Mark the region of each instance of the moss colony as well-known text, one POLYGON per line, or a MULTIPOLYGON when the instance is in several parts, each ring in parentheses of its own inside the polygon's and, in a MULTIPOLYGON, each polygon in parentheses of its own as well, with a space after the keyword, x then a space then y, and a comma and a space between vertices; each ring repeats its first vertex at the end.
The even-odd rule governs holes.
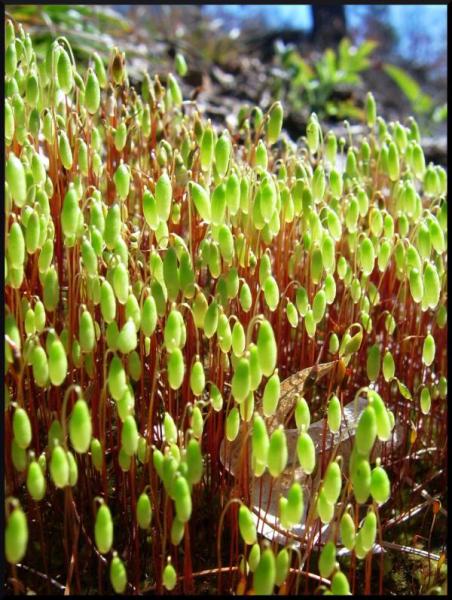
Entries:
MULTIPOLYGON (((282 134, 284 108, 276 101, 265 114, 257 107, 239 113, 236 127, 221 132, 201 117, 194 102, 184 101, 176 75, 145 77, 139 91, 129 84, 125 55, 115 48, 106 67, 95 53, 86 69, 76 65, 68 40, 57 38, 41 62, 22 26, 5 25, 5 547, 9 589, 78 593, 200 592, 204 588, 238 594, 383 592, 383 551, 387 530, 419 500, 417 481, 445 484, 446 421, 447 177, 444 168, 426 163, 416 121, 385 123, 370 92, 366 99, 367 133, 363 139, 337 138, 312 114, 304 137, 295 144, 282 134)), ((429 527, 439 511, 439 501, 424 508, 429 527)), ((187 68, 180 55, 175 64, 180 78, 187 68)))

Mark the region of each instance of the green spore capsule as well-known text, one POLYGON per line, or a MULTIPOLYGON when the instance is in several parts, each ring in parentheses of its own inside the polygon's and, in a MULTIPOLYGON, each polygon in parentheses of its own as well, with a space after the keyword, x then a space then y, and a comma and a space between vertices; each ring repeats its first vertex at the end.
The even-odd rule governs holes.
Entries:
POLYGON ((140 528, 145 530, 149 528, 152 518, 152 511, 151 502, 149 496, 144 491, 139 497, 137 503, 136 510, 136 514, 137 522, 140 528))
POLYGON ((269 114, 266 130, 267 143, 270 145, 274 144, 278 139, 281 132, 283 120, 283 109, 281 104, 278 100, 278 102, 274 103, 270 109, 269 114))
POLYGON ((117 401, 117 406, 118 414, 122 422, 124 422, 128 415, 133 414, 134 404, 134 400, 133 393, 132 389, 130 385, 128 385, 126 391, 123 395, 119 401, 117 401))
POLYGON ((187 73, 188 69, 186 61, 183 55, 179 52, 177 52, 175 58, 175 68, 177 73, 180 77, 184 77, 187 73))
MULTIPOLYGON (((436 323, 439 328, 442 329, 444 328, 447 322, 447 309, 446 307, 443 303, 438 309, 436 316, 436 323)), ((35 310, 35 318, 36 316, 36 308, 35 310)))
POLYGON ((361 543, 363 550, 367 553, 371 549, 375 542, 376 537, 377 523, 376 513, 372 510, 370 510, 365 517, 361 528, 357 535, 361 537, 361 543))
POLYGON ((125 419, 123 423, 121 435, 121 439, 122 447, 125 453, 129 456, 133 456, 137 452, 138 446, 138 438, 139 436, 135 419, 132 415, 128 415, 125 419))
POLYGON ((433 247, 438 254, 444 253, 445 247, 445 240, 443 231, 437 219, 433 216, 429 218, 428 223, 429 230, 431 242, 433 247))
POLYGON ((85 400, 80 398, 75 402, 69 421, 69 434, 72 446, 79 453, 83 453, 87 452, 90 446, 92 431, 92 424, 88 406, 85 400))
POLYGON ((421 302, 424 296, 424 288, 423 279, 421 274, 417 268, 411 268, 409 274, 409 280, 410 292, 413 299, 417 303, 421 302))
POLYGON ((345 574, 341 571, 337 571, 334 575, 331 581, 331 591, 333 595, 350 595, 350 588, 348 580, 345 574))
POLYGON ((326 498, 332 503, 336 503, 341 491, 342 483, 342 478, 341 469, 337 461, 332 461, 328 466, 325 475, 323 483, 323 487, 325 494, 326 498))
POLYGON ((327 217, 327 223, 328 229, 331 235, 336 242, 340 240, 342 236, 342 226, 339 217, 334 210, 328 210, 327 217))
POLYGON ((192 510, 192 503, 189 485, 185 477, 179 476, 175 480, 173 486, 173 494, 175 502, 176 513, 178 520, 183 523, 187 522, 190 518, 192 510))
POLYGON ((304 508, 303 491, 301 486, 298 482, 294 482, 289 489, 287 496, 286 515, 290 523, 294 525, 300 522, 303 514, 304 508))
POLYGON ((326 298, 325 291, 322 289, 315 294, 313 301, 312 308, 312 313, 314 321, 317 324, 321 322, 324 316, 326 308, 326 298))
POLYGON ((183 101, 183 96, 179 85, 176 79, 172 73, 169 73, 167 83, 168 81, 168 89, 170 93, 172 101, 175 106, 180 106, 183 101))
POLYGON ((190 194, 194 204, 200 216, 206 223, 210 223, 211 217, 211 211, 210 200, 208 192, 200 185, 194 182, 190 182, 189 187, 190 194))
POLYGON ((74 80, 73 67, 70 59, 68 54, 65 49, 58 45, 58 52, 55 51, 56 56, 58 56, 57 63, 57 78, 58 84, 65 94, 69 94, 72 90, 74 86, 74 80))
POLYGON ((43 287, 43 298, 45 309, 49 312, 53 312, 56 308, 58 304, 59 300, 60 291, 58 277, 55 267, 51 266, 47 271, 44 276, 43 287))
POLYGON ((263 141, 259 139, 255 152, 255 166, 260 168, 266 171, 268 164, 268 156, 266 147, 263 141))
POLYGON ((391 352, 388 349, 385 353, 383 360, 383 374, 386 382, 392 380, 395 374, 395 365, 393 357, 391 352))
POLYGON ((202 435, 204 424, 202 413, 198 405, 195 405, 193 408, 190 420, 190 424, 193 434, 195 438, 200 439, 202 435))
POLYGON ((187 446, 186 456, 187 466, 187 480, 192 484, 196 484, 200 482, 202 477, 203 469, 203 463, 200 442, 196 439, 192 438, 189 442, 187 446))
POLYGON ((136 327, 133 319, 129 318, 123 326, 119 333, 116 344, 117 348, 120 352, 124 354, 128 354, 136 348, 138 343, 136 327))
POLYGON ((5 530, 5 556, 8 562, 14 565, 22 561, 26 553, 29 535, 26 516, 22 509, 20 507, 15 507, 8 517, 5 530))
POLYGON ((298 313, 295 305, 290 301, 288 301, 287 304, 286 308, 286 312, 287 318, 292 328, 296 328, 298 324, 298 313))
POLYGON ((297 454, 300 465, 305 473, 308 475, 313 472, 316 464, 316 455, 315 446, 313 441, 309 434, 305 431, 300 433, 297 442, 297 454))
POLYGON ((229 226, 225 224, 219 225, 218 236, 218 240, 221 254, 223 259, 227 264, 231 264, 234 256, 234 241, 232 233, 229 226))
MULTIPOLYGON (((363 333, 361 329, 359 331, 348 339, 344 345, 344 349, 343 354, 347 356, 356 353, 360 349, 363 337, 363 333)), ((345 343, 345 334, 343 340, 345 343)))
POLYGON ((315 154, 318 150, 320 138, 320 127, 316 113, 312 113, 309 119, 306 130, 306 136, 309 149, 312 154, 315 154))
POLYGON ((339 348, 339 339, 336 333, 332 333, 329 340, 329 351, 331 354, 335 354, 338 352, 339 348))
POLYGON ((252 514, 246 506, 242 504, 239 510, 239 527, 240 533, 242 537, 246 544, 251 545, 257 541, 257 537, 256 526, 253 519, 252 514))
POLYGON ((84 352, 91 352, 94 347, 96 342, 95 337, 94 325, 91 313, 84 309, 80 318, 79 327, 79 339, 81 350, 84 352))
POLYGON ((265 386, 263 396, 263 412, 266 417, 274 415, 279 401, 280 395, 280 380, 277 369, 274 374, 269 378, 265 386))
POLYGON ((216 143, 214 152, 215 158, 215 165, 218 173, 220 177, 224 176, 227 170, 229 163, 230 156, 232 147, 231 142, 229 135, 226 130, 219 138, 216 143))
POLYGON ((177 582, 177 577, 176 572, 173 566, 170 561, 170 558, 168 558, 168 562, 164 569, 162 577, 164 588, 171 592, 175 587, 177 582))
POLYGON ((24 449, 19 447, 14 438, 13 437, 11 444, 11 457, 14 468, 18 471, 21 472, 25 470, 27 465, 27 455, 24 449))
POLYGON ((58 145, 59 155, 62 164, 66 170, 71 170, 73 163, 73 158, 72 151, 68 137, 65 131, 61 130, 58 134, 58 145))
POLYGON ((350 472, 351 480, 356 501, 361 504, 366 502, 370 494, 371 474, 371 470, 369 462, 366 458, 360 455, 353 449, 350 461, 350 472))
POLYGON ((290 562, 290 558, 288 550, 284 548, 279 551, 276 557, 275 566, 275 581, 276 585, 281 586, 286 579, 289 571, 290 562))
POLYGON ((268 468, 271 475, 276 478, 283 472, 286 467, 288 459, 287 439, 284 431, 281 426, 272 433, 270 438, 268 454, 268 468))
POLYGON ((27 413, 24 409, 19 407, 15 410, 13 418, 13 428, 14 438, 16 443, 20 448, 25 449, 30 445, 32 439, 32 435, 31 424, 27 413))
POLYGON ((255 543, 252 547, 249 554, 248 559, 249 570, 253 573, 254 573, 259 563, 261 555, 260 547, 258 543, 255 543))
POLYGON ((113 544, 113 523, 110 510, 106 504, 102 503, 97 512, 95 522, 95 541, 97 548, 101 554, 107 554, 110 550, 113 544))
POLYGON ((47 356, 44 349, 40 346, 35 346, 32 352, 32 361, 33 377, 36 384, 40 387, 44 387, 47 385, 49 378, 49 370, 47 356))
POLYGON ((50 464, 50 472, 52 480, 57 488, 62 488, 69 484, 69 465, 67 455, 62 446, 56 445, 52 452, 50 464))
POLYGON ((39 216, 36 211, 33 210, 30 215, 27 224, 25 235, 25 239, 26 247, 28 254, 34 254, 39 247, 40 237, 40 223, 39 216))
POLYGON ((269 321, 265 320, 260 324, 257 341, 257 352, 259 361, 259 365, 262 372, 266 377, 270 377, 274 370, 276 365, 277 355, 277 349, 273 329, 269 321))
POLYGON ((424 283, 424 295, 422 303, 423 310, 430 308, 435 309, 439 302, 441 290, 441 286, 437 270, 431 262, 427 262, 424 269, 423 279, 424 283))
POLYGON ((323 271, 323 259, 321 250, 316 244, 312 250, 310 260, 310 269, 311 279, 314 284, 319 284, 323 271))
POLYGON ((150 191, 146 189, 143 194, 142 200, 143 208, 143 213, 146 221, 150 228, 154 231, 158 228, 160 218, 156 200, 150 191))
POLYGON ((115 355, 112 359, 109 368, 107 382, 108 380, 108 388, 110 393, 114 400, 119 401, 125 392, 127 388, 126 375, 125 370, 121 361, 118 356, 115 355))
POLYGON ((227 416, 226 421, 226 435, 227 439, 231 442, 235 440, 238 434, 240 425, 240 414, 238 409, 235 405, 230 411, 227 416))
POLYGON ((116 551, 110 564, 110 572, 109 570, 111 584, 115 593, 120 594, 124 593, 127 586, 127 574, 125 566, 122 560, 117 556, 116 551))
POLYGON ((85 87, 85 93, 84 98, 85 102, 85 106, 87 110, 90 114, 94 114, 98 111, 100 104, 100 87, 98 79, 95 72, 92 68, 89 68, 85 87))
POLYGON ((333 518, 335 505, 328 500, 326 496, 325 492, 322 487, 318 496, 316 507, 316 511, 322 523, 326 524, 330 523, 333 518))
POLYGON ((380 370, 381 362, 381 355, 379 346, 376 343, 369 348, 367 356, 367 375, 370 381, 374 381, 378 378, 380 370))
POLYGON ((170 535, 171 543, 177 547, 183 539, 185 526, 183 522, 182 524, 175 516, 172 523, 170 535))
POLYGON ((354 521, 352 517, 349 512, 345 512, 341 518, 340 525, 340 535, 342 543, 349 551, 353 550, 355 544, 356 532, 354 521))
POLYGON ((215 225, 222 225, 224 221, 226 205, 226 186, 223 182, 214 189, 212 194, 211 205, 211 213, 212 223, 215 225))
POLYGON ((156 200, 158 213, 160 220, 165 222, 168 221, 171 212, 172 192, 172 188, 171 181, 166 171, 159 177, 159 178, 156 184, 155 191, 155 198, 156 200))
POLYGON ((205 385, 205 377, 204 370, 202 364, 198 358, 193 365, 191 370, 190 379, 190 386, 192 391, 195 396, 201 395, 204 389, 205 385))
POLYGON ((116 191, 118 195, 121 200, 125 200, 129 194, 130 186, 130 168, 121 161, 113 176, 113 180, 115 185, 116 191))
POLYGON ((141 316, 140 307, 136 297, 133 293, 129 295, 125 307, 125 317, 127 320, 132 318, 135 325, 136 330, 140 329, 141 320, 141 316))
POLYGON ((39 501, 44 498, 46 491, 46 482, 42 468, 36 460, 32 460, 29 465, 27 475, 26 486, 27 484, 27 489, 34 501, 39 501))
POLYGON ((174 307, 170 312, 167 319, 164 330, 164 338, 165 346, 168 352, 171 352, 175 349, 181 346, 182 331, 181 322, 178 311, 174 307))
POLYGON ((74 456, 69 450, 66 454, 67 458, 69 473, 68 483, 72 488, 76 485, 78 478, 78 466, 74 456))
POLYGON ((232 347, 234 355, 238 357, 242 355, 245 349, 245 344, 246 342, 244 329, 242 325, 239 321, 236 321, 232 330, 232 335, 231 339, 232 347))
POLYGON ((121 260, 114 268, 112 277, 113 289, 117 299, 120 304, 126 304, 129 293, 129 274, 126 266, 125 266, 121 260))
POLYGON ((337 396, 333 395, 328 402, 327 415, 328 426, 333 433, 337 433, 339 431, 341 423, 341 405, 339 400, 337 396))
POLYGON ((421 391, 420 398, 420 404, 422 413, 425 415, 429 414, 431 406, 431 397, 429 389, 427 386, 424 386, 421 391))
POLYGON ((18 269, 22 268, 25 260, 25 241, 22 229, 18 223, 15 221, 12 225, 8 234, 6 249, 6 253, 8 258, 8 262, 11 268, 18 269))
POLYGON ((25 315, 24 324, 25 331, 27 335, 28 336, 32 335, 36 330, 34 317, 34 313, 33 309, 29 308, 26 313, 25 315))
POLYGON ((435 357, 436 348, 435 341, 432 335, 428 334, 425 338, 423 343, 422 356, 422 361, 426 366, 430 366, 433 362, 435 357))
POLYGON ((10 152, 5 168, 5 179, 8 184, 9 190, 13 200, 17 207, 21 208, 25 203, 27 195, 27 188, 25 172, 23 164, 19 158, 12 152, 10 152))
POLYGON ((233 396, 237 403, 243 402, 250 392, 250 366, 249 359, 244 357, 240 357, 234 372, 231 383, 231 391, 233 396))
POLYGON ((254 590, 257 595, 270 595, 273 593, 276 577, 276 567, 274 554, 271 548, 266 548, 262 553, 259 563, 253 575, 253 586, 254 590))
POLYGON ((209 124, 204 130, 202 136, 200 146, 200 155, 201 167, 203 171, 208 171, 211 167, 214 156, 214 134, 211 126, 209 124))
POLYGON ((97 256, 92 244, 85 238, 82 242, 82 247, 81 247, 83 263, 89 275, 96 276, 98 271, 98 267, 97 256))
POLYGON ((95 468, 101 473, 103 461, 103 450, 100 441, 96 438, 92 438, 90 446, 91 456, 92 462, 95 468))
POLYGON ((371 478, 370 491, 373 498, 378 504, 383 504, 389 499, 390 495, 390 482, 387 474, 383 467, 378 465, 371 471, 371 478))
POLYGON ((252 454, 257 463, 265 465, 267 464, 269 445, 269 439, 264 419, 259 415, 255 413, 254 417, 252 433, 252 454))
POLYGON ((65 350, 61 341, 57 339, 51 343, 49 350, 48 362, 49 370, 49 378, 53 386, 60 386, 66 378, 68 366, 66 354, 65 350))
POLYGON ((112 251, 117 244, 121 234, 121 224, 122 226, 120 207, 116 201, 114 204, 110 206, 106 215, 105 220, 104 239, 108 249, 112 251))
POLYGON ((185 372, 185 366, 183 356, 180 348, 176 348, 169 354, 167 366, 168 370, 168 379, 170 386, 173 390, 177 390, 182 384, 185 372))
POLYGON ((358 453, 365 457, 369 456, 376 438, 377 432, 377 428, 375 412, 372 406, 369 404, 361 414, 358 423, 355 436, 355 443, 358 453))
POLYGON ((177 428, 171 415, 166 412, 164 416, 163 424, 164 426, 165 439, 168 444, 173 444, 177 443, 177 439, 178 435, 177 432, 177 428))
POLYGON ((228 353, 231 347, 232 341, 232 335, 229 320, 225 314, 221 313, 218 320, 217 335, 218 342, 221 349, 223 353, 228 353))
POLYGON ((126 122, 122 121, 118 126, 114 132, 114 144, 117 151, 120 152, 124 149, 127 140, 127 136, 128 132, 126 122))
POLYGON ((373 408, 375 412, 376 421, 377 427, 377 432, 378 438, 382 441, 387 441, 390 437, 392 428, 390 422, 388 412, 380 395, 372 390, 368 390, 369 403, 373 408))
POLYGON ((375 259, 375 253, 373 244, 369 238, 364 238, 361 243, 359 247, 359 252, 360 264, 364 275, 369 276, 372 272, 374 267, 375 259))
POLYGON ((365 106, 366 118, 368 127, 372 128, 376 124, 377 112, 376 104, 375 99, 372 93, 368 92, 366 96, 365 106))
POLYGON ((326 578, 331 575, 335 568, 336 560, 336 549, 335 545, 333 541, 328 541, 322 549, 319 559, 319 572, 322 577, 326 578))
POLYGON ((130 469, 132 462, 132 457, 127 454, 127 453, 122 446, 119 450, 118 457, 118 464, 121 470, 125 473, 130 470, 130 469))
POLYGON ((296 400, 295 413, 295 420, 297 428, 306 430, 310 427, 311 418, 309 406, 304 397, 298 396, 296 400))
POLYGON ((331 237, 326 233, 324 233, 321 244, 321 250, 323 266, 325 270, 330 276, 334 271, 336 262, 335 261, 335 243, 332 237, 331 237))

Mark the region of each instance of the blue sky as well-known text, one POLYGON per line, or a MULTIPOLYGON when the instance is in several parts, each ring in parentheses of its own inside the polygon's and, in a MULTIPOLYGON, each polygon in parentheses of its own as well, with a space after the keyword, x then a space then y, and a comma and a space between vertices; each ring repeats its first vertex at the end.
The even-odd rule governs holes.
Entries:
MULTIPOLYGON (((413 23, 422 24, 423 32, 428 37, 434 51, 442 50, 447 44, 447 4, 441 5, 389 5, 389 17, 399 36, 399 53, 409 59, 410 36, 413 30, 413 23)), ((310 5, 283 5, 221 5, 222 11, 230 11, 232 15, 237 16, 258 12, 268 12, 276 26, 286 26, 309 30, 312 24, 311 11, 310 5)), ((361 9, 364 5, 350 5, 346 7, 348 23, 353 28, 359 25, 361 9)), ((216 9, 215 5, 206 6, 206 11, 214 13, 216 9)))

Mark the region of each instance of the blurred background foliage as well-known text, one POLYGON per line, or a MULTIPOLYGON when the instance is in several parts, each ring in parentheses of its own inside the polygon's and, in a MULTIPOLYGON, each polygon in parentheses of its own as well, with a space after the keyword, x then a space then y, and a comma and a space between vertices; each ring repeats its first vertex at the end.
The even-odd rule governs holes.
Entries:
POLYGON ((138 84, 145 70, 151 74, 175 71, 174 56, 179 51, 185 55, 189 69, 183 81, 184 93, 189 97, 196 97, 201 109, 213 119, 224 123, 243 106, 257 104, 265 111, 275 97, 283 101, 287 117, 287 131, 294 137, 301 135, 310 113, 314 111, 323 119, 333 122, 344 119, 362 121, 365 92, 370 88, 374 92, 381 113, 388 119, 403 119, 411 113, 415 114, 424 135, 444 135, 447 110, 446 11, 431 13, 426 6, 338 6, 181 5, 117 6, 87 5, 6 5, 7 14, 26 26, 43 57, 53 37, 60 35, 68 37, 78 61, 85 64, 94 49, 107 61, 111 48, 118 46, 127 53, 131 83, 138 84), (423 22, 423 28, 413 27, 415 22, 423 22))

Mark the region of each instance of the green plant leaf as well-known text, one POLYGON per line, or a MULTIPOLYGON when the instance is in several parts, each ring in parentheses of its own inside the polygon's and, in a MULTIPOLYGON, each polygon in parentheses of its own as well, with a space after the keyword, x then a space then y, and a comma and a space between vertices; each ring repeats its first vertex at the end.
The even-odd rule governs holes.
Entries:
POLYGON ((394 65, 386 63, 383 66, 384 71, 388 74, 399 87, 412 104, 414 108, 421 112, 426 112, 431 108, 432 100, 429 96, 423 93, 418 83, 404 70, 394 65))

